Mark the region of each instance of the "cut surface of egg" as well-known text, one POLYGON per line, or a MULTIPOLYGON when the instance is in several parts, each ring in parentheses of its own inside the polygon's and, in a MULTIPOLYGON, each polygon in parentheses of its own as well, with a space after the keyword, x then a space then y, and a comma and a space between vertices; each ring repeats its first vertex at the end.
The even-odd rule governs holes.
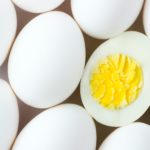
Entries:
POLYGON ((10 149, 12 145, 14 140, 17 133, 19 121, 19 112, 18 107, 17 100, 9 85, 3 80, 0 79, 0 149, 3 150, 8 150, 10 149))
POLYGON ((10 0, 0 0, 0 23, 1 21, 0 26, 0 66, 2 65, 6 58, 8 54, 13 41, 16 33, 17 23, 16 12, 14 7, 10 0))
POLYGON ((68 15, 62 12, 55 11, 53 12, 49 12, 41 15, 32 20, 29 24, 28 23, 22 31, 21 31, 14 44, 9 58, 8 70, 8 74, 11 85, 13 89, 20 99, 29 105, 40 108, 44 108, 53 106, 60 103, 69 97, 74 91, 79 83, 83 72, 85 61, 85 45, 83 36, 79 28, 73 19, 68 15))
POLYGON ((99 150, 149 150, 150 148, 150 126, 146 124, 142 123, 134 123, 127 126, 120 128, 117 129, 106 138, 100 147, 99 150))
POLYGON ((150 40, 144 34, 136 32, 131 31, 129 32, 125 32, 120 35, 105 42, 97 48, 90 58, 86 66, 84 74, 81 83, 81 96, 83 103, 85 107, 96 120, 101 123, 110 126, 121 126, 126 125, 138 119, 148 108, 150 103, 149 99, 150 95, 149 89, 150 83, 150 59, 149 61, 150 55, 149 51, 150 47, 150 40))
POLYGON ((146 0, 145 3, 144 9, 143 18, 144 29, 146 33, 149 37, 150 39, 150 0, 146 0))
POLYGON ((96 146, 96 129, 94 123, 92 119, 86 111, 81 107, 77 105, 73 104, 64 104, 49 109, 45 111, 36 117, 29 123, 26 126, 21 132, 17 138, 12 149, 13 150, 95 150, 96 146))
POLYGON ((40 13, 50 11, 56 8, 64 2, 64 0, 12 0, 17 6, 25 10, 26 11, 27 11, 34 13, 40 13))
POLYGON ((94 0, 71 0, 71 7, 73 15, 75 19, 78 23, 84 32, 91 36, 95 38, 102 39, 112 38, 113 37, 121 33, 129 28, 134 22, 139 14, 143 4, 144 0, 94 0))

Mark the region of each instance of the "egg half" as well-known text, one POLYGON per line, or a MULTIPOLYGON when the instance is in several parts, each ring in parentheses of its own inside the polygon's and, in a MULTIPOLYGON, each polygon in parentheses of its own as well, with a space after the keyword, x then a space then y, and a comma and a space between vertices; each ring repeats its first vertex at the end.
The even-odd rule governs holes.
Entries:
POLYGON ((149 93, 150 85, 150 41, 148 37, 141 33, 132 31, 122 33, 122 34, 105 42, 96 49, 90 58, 86 66, 82 80, 80 88, 82 101, 85 107, 94 118, 99 122, 105 125, 114 127, 126 125, 136 120, 143 115, 148 108, 150 104, 150 91, 149 93))
POLYGON ((26 11, 34 13, 40 13, 50 11, 54 9, 60 5, 65 1, 63 0, 12 0, 17 6, 25 10, 26 11))
POLYGON ((72 18, 68 15, 62 12, 57 11, 53 11, 40 15, 35 18, 25 26, 18 36, 14 44, 9 58, 8 69, 8 74, 10 83, 17 96, 24 102, 29 105, 33 107, 41 108, 45 108, 53 106, 60 103, 68 98, 74 91, 78 85, 80 81, 84 69, 85 61, 85 45, 83 36, 78 26, 72 18))
POLYGON ((150 0, 146 0, 145 2, 144 9, 143 17, 144 29, 147 35, 150 37, 150 0))
POLYGON ((64 104, 49 109, 45 111, 36 117, 29 123, 26 126, 21 132, 17 138, 17 139, 12 149, 13 150, 95 150, 96 146, 96 131, 94 123, 92 119, 86 111, 81 107, 77 105, 73 104, 64 104))
POLYGON ((17 20, 16 13, 15 9, 11 1, 9 0, 0 0, 0 66, 2 65, 6 58, 8 54, 13 41, 16 33, 17 24, 17 20))
POLYGON ((73 15, 76 20, 85 33, 95 38, 102 39, 112 38, 113 37, 121 33, 129 28, 134 22, 139 14, 143 4, 144 0, 71 0, 71 6, 73 15))
POLYGON ((146 124, 142 123, 134 123, 127 126, 117 129, 111 134, 106 138, 100 147, 99 150, 149 150, 150 148, 150 126, 146 124))
POLYGON ((16 136, 18 130, 19 118, 19 112, 18 107, 17 100, 9 85, 5 81, 0 79, 0 149, 3 150, 9 150, 11 147, 13 143, 16 136))

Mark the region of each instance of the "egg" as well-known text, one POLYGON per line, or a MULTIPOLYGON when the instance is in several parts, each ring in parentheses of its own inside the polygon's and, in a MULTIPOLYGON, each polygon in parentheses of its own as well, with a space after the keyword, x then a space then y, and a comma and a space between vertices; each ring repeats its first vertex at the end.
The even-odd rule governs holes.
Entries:
POLYGON ((150 52, 149 54, 150 46, 150 41, 148 37, 141 33, 132 31, 128 31, 121 34, 120 35, 105 42, 97 48, 91 56, 86 66, 81 83, 80 90, 82 101, 85 107, 90 114, 100 123, 109 126, 115 127, 127 125, 141 117, 144 113, 149 107, 150 103, 150 91, 149 93, 150 85, 150 52))
POLYGON ((150 126, 146 124, 142 123, 134 123, 127 126, 117 129, 111 134, 107 137, 100 147, 99 150, 149 150, 150 148, 150 126))
POLYGON ((63 104, 49 109, 43 112, 36 117, 30 122, 26 125, 26 126, 21 132, 17 138, 12 149, 13 150, 67 150, 95 150, 96 146, 96 130, 95 125, 93 121, 87 112, 80 106, 73 104, 63 104))
POLYGON ((143 4, 144 0, 95 0, 71 0, 71 6, 73 15, 76 20, 85 33, 86 33, 91 36, 98 39, 106 39, 111 38, 121 33, 129 28, 134 22, 139 14, 143 4))
POLYGON ((37 17, 30 22, 25 27, 20 33, 17 38, 13 46, 10 56, 8 66, 8 72, 9 80, 13 89, 19 98, 24 102, 29 105, 33 107, 41 108, 45 108, 53 106, 60 103, 69 97, 74 91, 78 85, 80 81, 83 71, 85 63, 85 45, 83 36, 79 28, 73 19, 68 15, 62 12, 55 11, 43 14, 37 17))
POLYGON ((144 9, 143 18, 144 28, 146 33, 150 38, 150 0, 146 0, 145 3, 144 9))
POLYGON ((0 66, 2 65, 6 58, 8 54, 13 41, 16 33, 17 23, 16 12, 14 7, 10 0, 0 0, 0 23, 1 21, 0 30, 0 42, 1 40, 0 45, 0 66))
POLYGON ((16 5, 26 11, 34 13, 40 13, 48 11, 50 11, 56 8, 64 2, 64 0, 12 0, 16 5))
POLYGON ((19 113, 18 106, 16 98, 11 89, 9 85, 4 80, 0 79, 0 149, 3 150, 9 150, 14 140, 18 129, 19 117, 19 113))

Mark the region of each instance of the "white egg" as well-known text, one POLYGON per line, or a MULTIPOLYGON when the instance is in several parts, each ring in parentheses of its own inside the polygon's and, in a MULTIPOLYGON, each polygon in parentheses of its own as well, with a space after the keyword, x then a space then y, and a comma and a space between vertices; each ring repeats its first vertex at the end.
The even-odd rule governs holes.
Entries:
POLYGON ((145 3, 143 16, 144 28, 146 33, 150 38, 150 0, 146 0, 145 3))
POLYGON ((111 38, 115 36, 128 29, 134 22, 139 14, 142 7, 143 3, 144 0, 71 0, 71 6, 73 15, 76 20, 77 21, 84 32, 93 37, 100 39, 104 39, 111 38))
POLYGON ((12 149, 13 150, 95 150, 96 146, 96 129, 93 121, 86 111, 81 107, 77 105, 73 104, 64 104, 52 108, 43 112, 35 118, 29 123, 27 125, 21 132, 17 138, 17 139, 12 149))
POLYGON ((53 106, 60 103, 69 97, 74 91, 79 83, 84 68, 85 62, 85 45, 83 36, 79 28, 72 18, 68 15, 62 12, 55 11, 40 15, 34 19, 28 24, 25 27, 21 32, 17 38, 13 46, 12 51, 10 55, 8 67, 8 73, 10 82, 15 92, 19 97, 22 100, 29 105, 40 108, 44 108, 53 106))
POLYGON ((54 9, 60 5, 65 1, 63 0, 12 0, 17 6, 25 10, 26 11, 34 13, 40 13, 53 10, 54 9))
POLYGON ((131 32, 126 32, 120 35, 105 42, 97 48, 90 58, 86 66, 84 74, 81 83, 80 91, 82 100, 85 107, 89 112, 98 122, 108 126, 114 126, 114 127, 126 125, 136 120, 143 115, 148 108, 150 104, 150 91, 149 93, 150 85, 150 41, 148 37, 141 33, 130 31, 131 32))
POLYGON ((15 9, 13 5, 10 0, 0 0, 0 23, 1 21, 0 26, 0 67, 5 60, 8 54, 13 41, 15 36, 17 25, 17 21, 15 9))
POLYGON ((3 150, 9 150, 14 140, 18 129, 19 117, 19 113, 17 101, 15 96, 12 91, 10 87, 4 80, 0 80, 0 149, 3 150))
POLYGON ((150 148, 150 126, 146 124, 142 123, 134 123, 127 126, 117 129, 111 134, 107 137, 100 147, 99 150, 149 150, 150 148))

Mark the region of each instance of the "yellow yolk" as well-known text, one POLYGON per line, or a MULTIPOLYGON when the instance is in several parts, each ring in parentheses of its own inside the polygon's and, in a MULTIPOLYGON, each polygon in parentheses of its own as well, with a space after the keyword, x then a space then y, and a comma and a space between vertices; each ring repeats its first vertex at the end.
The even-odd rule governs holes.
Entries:
POLYGON ((91 75, 90 84, 90 88, 92 97, 100 104, 106 108, 110 109, 111 110, 115 110, 123 108, 129 105, 135 101, 138 97, 141 91, 143 84, 143 74, 142 69, 138 62, 134 59, 128 56, 121 54, 114 54, 116 55, 111 55, 100 61, 100 62, 94 70, 91 75))

